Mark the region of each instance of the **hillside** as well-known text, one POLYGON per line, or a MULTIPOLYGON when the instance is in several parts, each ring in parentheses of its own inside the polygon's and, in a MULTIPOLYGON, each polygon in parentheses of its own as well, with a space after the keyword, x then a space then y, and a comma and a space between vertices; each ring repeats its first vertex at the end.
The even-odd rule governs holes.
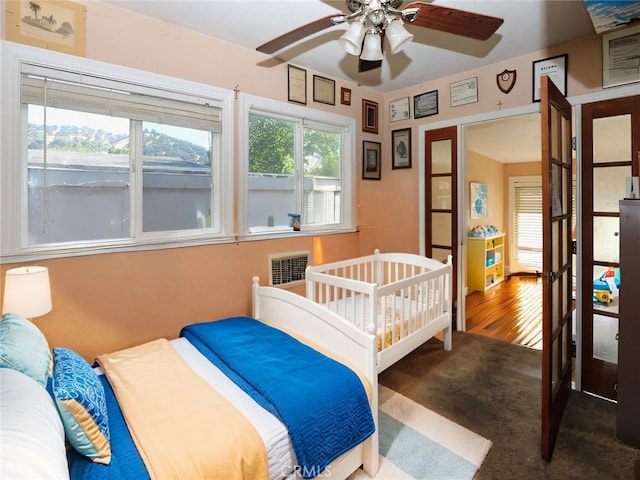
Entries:
MULTIPOLYGON (((115 134, 86 127, 48 125, 47 129, 48 135, 48 148, 54 150, 92 153, 129 154, 129 136, 125 134, 115 134)), ((143 156, 179 158, 185 162, 194 163, 200 165, 210 165, 209 152, 204 147, 152 130, 145 129, 143 133, 143 156)), ((44 125, 29 124, 28 146, 29 150, 42 150, 44 146, 44 125)))

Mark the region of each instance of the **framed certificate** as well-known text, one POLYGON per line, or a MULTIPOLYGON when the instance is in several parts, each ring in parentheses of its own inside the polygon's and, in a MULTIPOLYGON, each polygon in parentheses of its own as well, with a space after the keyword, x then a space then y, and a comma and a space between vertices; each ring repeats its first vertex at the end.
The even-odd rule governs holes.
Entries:
POLYGON ((416 119, 429 116, 438 114, 438 90, 428 92, 424 93, 414 96, 414 118, 416 119))
POLYGON ((533 95, 532 102, 540 102, 540 93, 541 77, 547 75, 564 96, 567 94, 567 63, 568 55, 564 54, 555 57, 551 57, 533 62, 533 95))
POLYGON ((313 99, 315 102, 328 104, 331 105, 335 105, 335 81, 318 75, 313 75, 313 99))
POLYGON ((453 107, 478 102, 478 82, 477 77, 474 77, 456 82, 450 84, 451 106, 453 107))
POLYGON ((637 52, 640 50, 640 25, 631 26, 602 35, 603 84, 603 88, 621 85, 640 81, 640 57, 637 52))
POLYGON ((306 70, 292 65, 288 65, 288 99, 289 101, 306 105, 306 93, 307 89, 306 74, 306 70))
POLYGON ((391 101, 390 104, 389 118, 391 122, 410 119, 410 114, 409 97, 405 97, 395 100, 391 101))

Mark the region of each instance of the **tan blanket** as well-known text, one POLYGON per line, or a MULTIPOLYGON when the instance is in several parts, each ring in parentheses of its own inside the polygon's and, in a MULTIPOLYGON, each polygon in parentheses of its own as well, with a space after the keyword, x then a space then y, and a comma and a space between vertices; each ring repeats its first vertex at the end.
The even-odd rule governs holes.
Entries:
POLYGON ((263 441, 253 426, 242 414, 192 370, 167 340, 161 339, 128 349, 98 357, 98 361, 113 388, 138 450, 152 479, 242 479, 265 479, 269 478, 267 455, 263 441))

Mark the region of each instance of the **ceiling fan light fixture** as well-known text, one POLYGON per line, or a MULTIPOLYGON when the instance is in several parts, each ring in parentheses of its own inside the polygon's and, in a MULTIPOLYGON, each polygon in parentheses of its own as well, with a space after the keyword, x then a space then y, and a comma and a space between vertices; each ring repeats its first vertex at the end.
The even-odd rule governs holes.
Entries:
POLYGON ((395 54, 403 50, 407 44, 413 40, 414 36, 406 30, 401 21, 397 19, 391 20, 386 28, 386 37, 389 41, 391 49, 391 53, 395 54))
POLYGON ((365 7, 365 11, 368 19, 371 24, 377 26, 381 25, 385 19, 385 11, 383 8, 380 0, 371 0, 369 4, 365 7))
POLYGON ((366 32, 364 24, 360 22, 353 22, 345 33, 338 40, 339 45, 349 54, 359 56, 361 52, 364 37, 366 32))
POLYGON ((420 8, 407 8, 407 9, 402 10, 401 15, 404 20, 408 22, 413 22, 416 18, 420 12, 420 8))
POLYGON ((365 37, 361 56, 359 57, 363 60, 368 61, 378 61, 383 59, 382 49, 381 38, 380 34, 376 31, 372 31, 367 33, 365 37))

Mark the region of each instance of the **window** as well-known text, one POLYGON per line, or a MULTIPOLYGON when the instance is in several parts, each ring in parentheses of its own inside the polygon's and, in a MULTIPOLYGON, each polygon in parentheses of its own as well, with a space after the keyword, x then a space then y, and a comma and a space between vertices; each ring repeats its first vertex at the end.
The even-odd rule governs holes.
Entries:
POLYGON ((513 219, 513 243, 515 247, 514 252, 513 272, 543 272, 542 245, 543 236, 542 227, 542 189, 540 177, 518 177, 511 178, 512 196, 514 200, 513 219))
POLYGON ((242 175, 244 182, 240 224, 242 233, 250 235, 292 232, 294 219, 299 218, 301 231, 328 231, 352 228, 352 206, 354 145, 352 139, 355 121, 350 118, 244 95, 243 103, 246 155, 242 175))
POLYGON ((13 187, 11 193, 24 192, 16 206, 20 214, 12 218, 14 232, 22 233, 3 240, 3 253, 45 252, 49 250, 102 248, 112 246, 155 244, 222 238, 228 234, 229 202, 222 202, 225 195, 231 196, 231 178, 223 176, 232 169, 224 165, 233 161, 225 142, 233 142, 222 135, 226 95, 210 87, 128 70, 84 60, 73 60, 74 64, 44 64, 36 59, 17 59, 19 102, 13 110, 18 128, 15 133, 21 154, 6 158, 18 158, 15 165, 3 167, 3 174, 26 180, 25 188, 13 187), (155 87, 144 85, 145 79, 155 87))

